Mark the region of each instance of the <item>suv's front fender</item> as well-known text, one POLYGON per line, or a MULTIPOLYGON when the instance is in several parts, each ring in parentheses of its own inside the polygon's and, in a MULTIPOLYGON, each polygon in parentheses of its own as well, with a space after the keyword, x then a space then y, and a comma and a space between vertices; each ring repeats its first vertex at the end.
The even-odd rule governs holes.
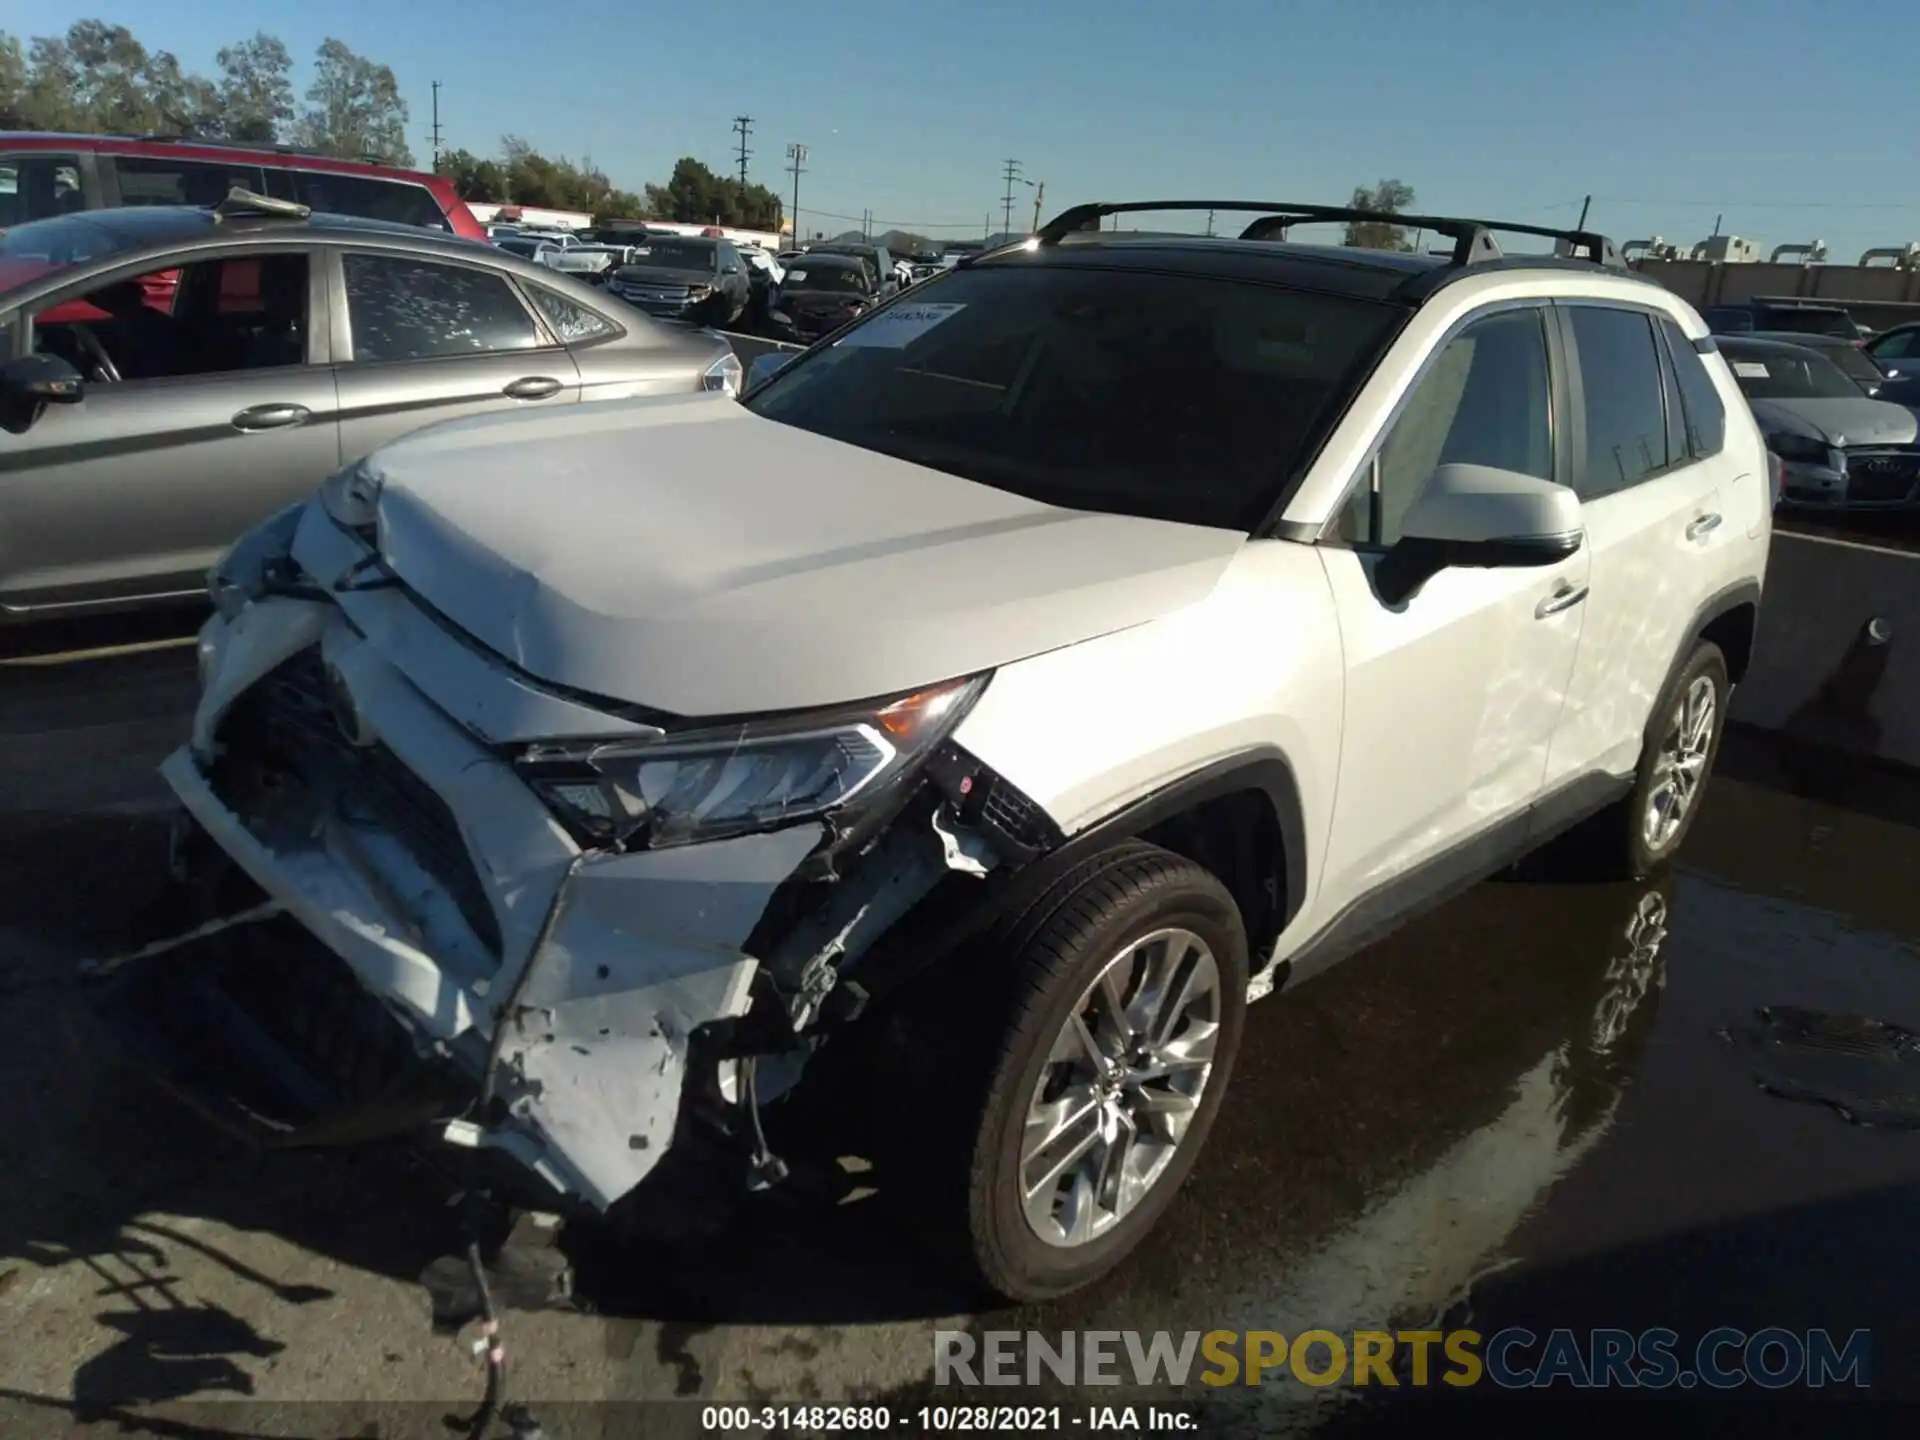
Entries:
POLYGON ((1312 899, 1332 812, 1345 695, 1340 633, 1322 566, 1311 547, 1277 540, 1248 542, 1205 600, 1149 623, 1026 659, 1000 670, 954 739, 1044 810, 1072 844, 1080 836, 1122 838, 1163 822, 1181 810, 1241 788, 1273 797, 1287 849, 1285 913, 1290 918, 1312 899))

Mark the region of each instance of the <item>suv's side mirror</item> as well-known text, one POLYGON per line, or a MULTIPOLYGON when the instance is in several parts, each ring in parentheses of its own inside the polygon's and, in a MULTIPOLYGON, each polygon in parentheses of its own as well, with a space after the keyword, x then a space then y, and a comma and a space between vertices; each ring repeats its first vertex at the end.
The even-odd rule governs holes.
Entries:
POLYGON ((771 377, 791 362, 794 356, 779 352, 768 352, 757 356, 749 365, 746 376, 746 387, 750 388, 771 377))
POLYGON ((47 404, 75 404, 84 398, 84 384, 81 376, 68 362, 54 355, 37 354, 0 361, 0 427, 14 434, 24 433, 37 422, 47 404))
POLYGON ((1401 537, 1376 568, 1375 581, 1386 603, 1400 604, 1443 568, 1549 567, 1576 553, 1585 539, 1579 501, 1572 489, 1533 476, 1481 465, 1449 464, 1440 466, 1401 519, 1401 537))

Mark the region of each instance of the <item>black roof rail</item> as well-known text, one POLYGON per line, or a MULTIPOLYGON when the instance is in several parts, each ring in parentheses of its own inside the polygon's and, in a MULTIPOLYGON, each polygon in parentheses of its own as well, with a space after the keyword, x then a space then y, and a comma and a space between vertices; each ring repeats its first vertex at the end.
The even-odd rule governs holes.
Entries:
POLYGON ((1166 200, 1130 202, 1095 202, 1068 207, 1036 232, 1041 245, 1055 246, 1072 233, 1097 229, 1101 220, 1117 214, 1167 210, 1260 212, 1261 217, 1250 223, 1237 238, 1247 241, 1282 237, 1294 224, 1327 221, 1388 223, 1406 229, 1429 230, 1455 241, 1448 263, 1458 268, 1506 259, 1492 233, 1497 231, 1533 235, 1563 241, 1577 257, 1612 269, 1627 269, 1613 240, 1599 233, 1466 218, 1404 214, 1384 211, 1289 202, 1230 200, 1166 200))

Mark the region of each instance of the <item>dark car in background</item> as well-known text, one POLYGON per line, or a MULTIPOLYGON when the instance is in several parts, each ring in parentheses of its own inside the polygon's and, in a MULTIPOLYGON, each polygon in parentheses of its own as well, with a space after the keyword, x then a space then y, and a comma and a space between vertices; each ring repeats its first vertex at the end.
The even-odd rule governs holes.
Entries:
POLYGON ((1844 307, 1810 302, 1752 300, 1703 308, 1700 312, 1714 334, 1750 334, 1756 332, 1782 332, 1830 335, 1856 343, 1861 337, 1861 328, 1844 307))
POLYGON ((161 205, 212 206, 235 188, 307 206, 313 211, 445 230, 477 240, 488 236, 446 176, 302 152, 288 147, 113 136, 0 131, 0 228, 84 210, 161 205))
POLYGON ((1865 342, 1863 348, 1890 378, 1908 379, 1920 375, 1920 322, 1908 322, 1891 327, 1865 342))
POLYGON ((859 256, 811 251, 788 265, 782 282, 770 298, 767 318, 769 331, 777 337, 807 344, 845 325, 878 302, 878 290, 865 263, 859 256))
POLYGON ((1910 507, 1920 489, 1920 425, 1911 409, 1862 394, 1859 386, 1828 358, 1807 346, 1739 336, 1719 338, 1717 346, 1754 413, 1770 450, 1785 464, 1781 501, 1787 505, 1832 510, 1894 509, 1910 507))
POLYGON ((724 239, 678 236, 650 236, 645 244, 632 247, 627 263, 620 266, 606 283, 608 291, 652 317, 720 328, 733 324, 747 310, 751 299, 751 282, 744 259, 732 243, 724 239))
POLYGON ((889 298, 900 289, 895 260, 886 246, 861 242, 843 241, 839 242, 822 242, 809 248, 807 258, 823 255, 844 255, 859 258, 866 265, 877 296, 881 299, 889 298))
POLYGON ((1886 373, 1870 354, 1855 341, 1836 335, 1799 333, 1788 331, 1755 331, 1738 337, 1743 339, 1768 340, 1803 346, 1825 357, 1857 384, 1861 391, 1868 396, 1878 396, 1887 378, 1886 373))
POLYGON ((698 390, 738 392, 741 364, 719 338, 649 322, 579 280, 544 269, 483 243, 382 221, 315 215, 249 196, 215 210, 162 206, 86 212, 12 226, 0 236, 0 624, 35 621, 201 597, 208 568, 239 535, 280 508, 302 501, 343 464, 433 422, 487 413, 698 390), (162 271, 176 278, 160 298, 144 281, 162 271))

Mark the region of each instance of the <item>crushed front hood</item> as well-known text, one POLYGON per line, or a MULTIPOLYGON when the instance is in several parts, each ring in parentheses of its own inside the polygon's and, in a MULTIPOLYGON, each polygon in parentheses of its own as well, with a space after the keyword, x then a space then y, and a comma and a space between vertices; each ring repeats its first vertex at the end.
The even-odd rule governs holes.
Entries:
POLYGON ((1236 532, 1057 508, 759 418, 720 394, 619 401, 434 426, 376 453, 369 463, 383 475, 379 539, 385 560, 413 591, 481 643, 546 682, 690 717, 812 707, 897 692, 1142 624, 1205 598, 1245 539, 1236 532))

